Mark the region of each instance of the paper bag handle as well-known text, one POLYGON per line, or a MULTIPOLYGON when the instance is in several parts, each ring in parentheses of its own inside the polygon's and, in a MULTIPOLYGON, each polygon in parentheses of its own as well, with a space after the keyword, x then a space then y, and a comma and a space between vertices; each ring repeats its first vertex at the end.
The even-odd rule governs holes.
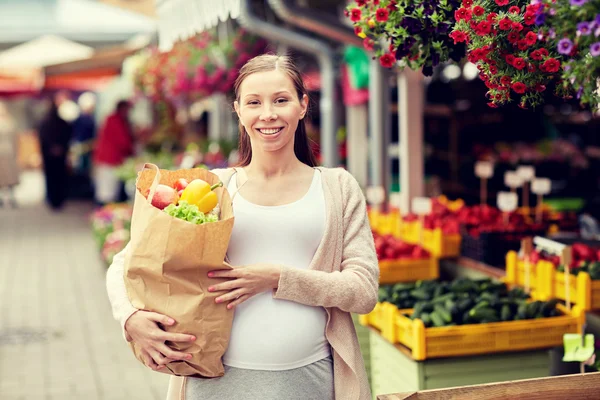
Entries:
POLYGON ((148 196, 148 201, 152 201, 157 187, 160 181, 161 176, 160 171, 160 170, 157 165, 150 163, 145 163, 142 170, 149 169, 153 169, 156 173, 150 188, 148 196))

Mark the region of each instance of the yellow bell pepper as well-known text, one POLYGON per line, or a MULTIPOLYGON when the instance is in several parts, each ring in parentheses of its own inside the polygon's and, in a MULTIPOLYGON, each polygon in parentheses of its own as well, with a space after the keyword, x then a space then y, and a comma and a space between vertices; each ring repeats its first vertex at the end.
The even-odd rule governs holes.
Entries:
POLYGON ((218 203, 218 196, 213 190, 218 187, 223 186, 222 182, 220 182, 211 186, 205 181, 200 179, 196 179, 191 181, 183 191, 180 201, 185 201, 192 205, 196 205, 201 212, 208 213, 214 209, 218 203))

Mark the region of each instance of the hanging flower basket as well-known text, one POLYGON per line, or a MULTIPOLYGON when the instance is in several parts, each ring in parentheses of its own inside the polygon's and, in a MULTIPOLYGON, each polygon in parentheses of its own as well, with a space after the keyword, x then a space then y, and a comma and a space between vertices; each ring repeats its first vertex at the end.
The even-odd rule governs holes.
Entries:
MULTIPOLYGON (((535 25, 541 4, 532 4, 527 0, 463 0, 462 6, 455 11, 457 22, 450 36, 458 43, 462 42, 467 43, 467 55, 470 62, 475 63, 480 71, 480 77, 489 89, 487 93, 489 107, 497 107, 516 100, 521 108, 535 107, 543 102, 543 94, 550 85, 559 83, 561 72, 561 56, 553 44, 553 39, 535 25)), ((563 97, 568 96, 562 85, 556 85, 556 94, 563 97)))
POLYGON ((562 77, 564 86, 572 91, 581 104, 596 110, 600 109, 600 48, 600 2, 596 0, 544 0, 537 16, 536 20, 546 34, 552 38, 556 49, 563 57, 562 77))
POLYGON ((346 8, 346 15, 353 22, 355 33, 363 39, 363 44, 366 50, 375 52, 382 66, 388 68, 407 66, 414 70, 421 70, 426 77, 432 75, 434 67, 451 59, 457 62, 463 58, 465 53, 465 47, 463 43, 453 41, 449 35, 455 22, 454 10, 460 5, 460 0, 425 0, 421 1, 403 0, 356 0, 346 8))

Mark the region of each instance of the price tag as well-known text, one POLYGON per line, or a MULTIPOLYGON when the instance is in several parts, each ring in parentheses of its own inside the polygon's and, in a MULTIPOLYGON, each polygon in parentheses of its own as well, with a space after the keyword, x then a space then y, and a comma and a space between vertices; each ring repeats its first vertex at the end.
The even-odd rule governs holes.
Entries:
POLYGON ((401 193, 400 193, 395 192, 390 194, 389 199, 390 206, 394 208, 400 209, 402 198, 402 197, 401 193))
POLYGON ((535 168, 532 166, 519 166, 516 171, 519 176, 522 180, 524 182, 528 182, 534 179, 535 177, 535 168))
POLYGON ((504 176, 504 179, 505 185, 512 189, 514 189, 522 186, 522 182, 523 183, 521 178, 516 171, 507 171, 504 176))
POLYGON ((367 201, 371 204, 376 206, 380 205, 384 202, 385 196, 385 191, 383 187, 384 186, 370 186, 372 187, 368 187, 366 191, 366 195, 367 201))
POLYGON ((490 162, 484 161, 480 161, 475 164, 475 175, 480 178, 483 179, 488 179, 492 177, 493 175, 493 164, 490 162))
POLYGON ((421 215, 427 215, 431 213, 432 207, 432 203, 430 198, 424 197, 415 197, 412 201, 412 211, 414 214, 421 215))
POLYGON ((537 178, 532 181, 532 192, 539 195, 546 195, 550 193, 551 191, 551 180, 547 178, 537 178))
POLYGON ((511 212, 517 209, 518 205, 518 197, 516 193, 508 192, 499 192, 497 198, 497 204, 499 209, 504 212, 511 212))

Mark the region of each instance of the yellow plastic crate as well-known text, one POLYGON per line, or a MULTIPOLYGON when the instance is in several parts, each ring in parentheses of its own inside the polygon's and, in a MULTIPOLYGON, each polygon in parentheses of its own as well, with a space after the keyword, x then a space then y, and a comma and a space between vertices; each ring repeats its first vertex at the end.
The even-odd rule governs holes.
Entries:
POLYGON ((379 283, 386 284, 402 282, 411 282, 419 280, 424 280, 437 279, 439 276, 439 263, 437 258, 433 257, 427 259, 403 260, 385 260, 379 261, 380 275, 379 283))
POLYGON ((368 213, 370 223, 372 230, 381 235, 386 235, 390 234, 399 237, 400 227, 400 214, 398 210, 392 210, 386 213, 381 212, 377 210, 371 209, 368 213))
MULTIPOLYGON (((526 265, 524 261, 519 258, 517 252, 511 251, 506 254, 506 274, 503 280, 508 284, 524 287, 526 282, 526 265)), ((529 281, 530 289, 539 291, 542 293, 546 293, 545 282, 547 279, 545 275, 545 269, 549 262, 541 260, 538 263, 530 265, 530 272, 529 281)))
MULTIPOLYGON (((600 281, 596 281, 592 280, 589 274, 585 272, 581 272, 576 275, 570 275, 568 280, 570 292, 569 296, 572 303, 577 304, 583 311, 600 310, 600 281)), ((541 298, 557 298, 563 300, 566 298, 565 288, 566 274, 562 272, 558 272, 553 264, 550 263, 546 269, 546 284, 541 294, 541 298)))
POLYGON ((540 319, 454 326, 448 327, 436 327, 426 328, 420 319, 412 320, 404 315, 413 310, 398 310, 392 303, 383 303, 378 310, 378 320, 382 336, 392 344, 399 343, 411 349, 413 359, 418 361, 427 359, 530 350, 535 349, 562 346, 564 333, 580 333, 585 319, 585 313, 577 306, 573 307, 570 314, 560 303, 557 307, 563 312, 562 316, 540 319))
POLYGON ((399 237, 404 241, 411 244, 415 244, 419 242, 420 238, 420 221, 414 221, 408 222, 402 221, 399 227, 399 237))
POLYGON ((441 258, 459 257, 460 253, 462 237, 458 234, 444 234, 440 228, 432 230, 425 230, 423 234, 423 240, 424 242, 423 247, 436 257, 441 258))
POLYGON ((371 326, 381 331, 383 324, 383 316, 384 304, 391 304, 389 303, 380 303, 378 302, 370 313, 361 315, 358 316, 359 323, 364 326, 371 326))

